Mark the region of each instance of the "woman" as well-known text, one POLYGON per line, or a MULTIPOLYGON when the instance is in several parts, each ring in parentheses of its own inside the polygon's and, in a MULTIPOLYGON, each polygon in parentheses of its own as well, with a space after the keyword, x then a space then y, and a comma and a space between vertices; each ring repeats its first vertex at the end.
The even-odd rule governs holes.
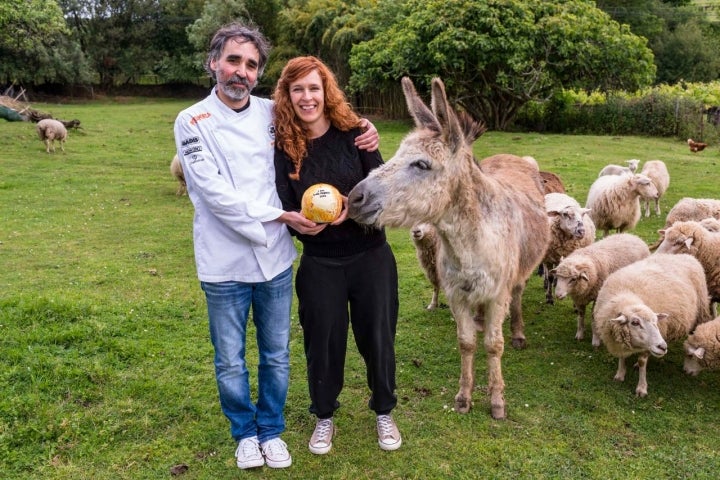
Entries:
POLYGON ((386 240, 384 230, 364 228, 347 218, 346 197, 352 188, 383 162, 379 152, 360 151, 354 144, 354 138, 360 134, 360 119, 352 110, 331 71, 316 57, 293 58, 284 68, 274 93, 276 136, 275 166, 277 190, 285 210, 300 210, 302 195, 307 188, 316 183, 332 184, 342 193, 345 206, 339 217, 316 233, 304 234, 291 230, 304 246, 296 278, 300 322, 303 330, 310 398, 310 410, 317 418, 316 426, 309 443, 310 452, 325 455, 331 448, 334 431, 333 414, 339 407, 338 397, 343 387, 348 325, 352 325, 356 345, 366 364, 368 385, 371 391, 369 407, 377 413, 378 443, 383 450, 395 450, 401 446, 401 436, 390 414, 396 405, 394 340, 398 313, 397 272, 394 256, 386 240))

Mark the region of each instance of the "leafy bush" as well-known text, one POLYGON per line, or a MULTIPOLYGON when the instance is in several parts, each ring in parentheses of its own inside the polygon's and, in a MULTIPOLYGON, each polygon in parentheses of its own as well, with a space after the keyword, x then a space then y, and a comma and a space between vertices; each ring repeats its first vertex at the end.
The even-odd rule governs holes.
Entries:
POLYGON ((609 93, 560 90, 545 102, 531 102, 521 109, 514 123, 515 129, 542 131, 558 133, 607 135, 642 135, 701 139, 715 143, 720 138, 718 128, 712 121, 708 108, 720 105, 720 82, 705 83, 683 83, 671 86, 661 85, 631 94, 624 92, 613 92, 609 93))

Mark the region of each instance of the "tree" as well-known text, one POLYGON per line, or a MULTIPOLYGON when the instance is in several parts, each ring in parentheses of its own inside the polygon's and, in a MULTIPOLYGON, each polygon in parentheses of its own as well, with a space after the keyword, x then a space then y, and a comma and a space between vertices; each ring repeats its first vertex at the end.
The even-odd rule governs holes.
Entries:
POLYGON ((3 84, 13 82, 38 84, 47 82, 62 83, 69 83, 86 81, 90 79, 88 65, 77 41, 74 40, 65 22, 62 11, 55 0, 1 0, 0 6, 0 80, 3 84))
POLYGON ((648 39, 648 44, 654 53, 657 70, 656 82, 673 84, 682 80, 693 82, 711 81, 720 77, 720 64, 715 55, 719 47, 718 34, 719 27, 710 23, 704 12, 692 4, 691 0, 599 0, 596 5, 618 22, 628 24, 632 32, 648 39))
POLYGON ((350 75, 348 59, 353 45, 371 38, 381 19, 366 14, 377 11, 373 8, 377 2, 373 0, 293 0, 280 13, 278 28, 280 32, 278 51, 275 58, 276 64, 271 71, 271 75, 277 74, 288 59, 300 55, 314 55, 323 60, 335 74, 340 85, 346 85, 350 75))
MULTIPOLYGON (((401 14, 395 23, 377 32, 374 38, 354 46, 351 52, 350 63, 353 72, 350 81, 351 88, 357 90, 396 83, 404 74, 415 78, 416 84, 427 85, 432 76, 441 76, 456 102, 471 115, 486 122, 490 128, 505 129, 516 113, 517 109, 529 101, 547 98, 557 89, 563 87, 607 90, 618 89, 636 90, 652 83, 655 72, 653 56, 644 39, 631 33, 628 27, 619 25, 588 1, 547 2, 540 0, 511 0, 480 2, 469 0, 404 0, 401 14)), ((384 9, 382 1, 376 8, 384 9)))

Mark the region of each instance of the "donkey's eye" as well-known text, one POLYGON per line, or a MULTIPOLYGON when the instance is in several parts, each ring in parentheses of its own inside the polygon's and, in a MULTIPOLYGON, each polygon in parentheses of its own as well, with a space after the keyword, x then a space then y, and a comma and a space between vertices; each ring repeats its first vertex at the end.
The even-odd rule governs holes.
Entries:
POLYGON ((417 160, 411 163, 410 165, 415 168, 417 168, 421 170, 430 170, 431 168, 431 164, 427 160, 421 159, 422 160, 417 160))

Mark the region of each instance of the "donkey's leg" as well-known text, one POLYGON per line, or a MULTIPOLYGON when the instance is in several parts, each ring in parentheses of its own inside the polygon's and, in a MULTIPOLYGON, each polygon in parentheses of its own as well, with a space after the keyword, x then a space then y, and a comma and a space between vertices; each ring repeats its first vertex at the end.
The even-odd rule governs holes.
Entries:
MULTIPOLYGON (((512 346, 517 349, 522 349, 526 347, 526 338, 524 334, 524 323, 522 313, 522 297, 525 286, 524 282, 518 285, 515 285, 512 291, 512 295, 510 305, 511 329, 511 336, 512 346)), ((503 317, 505 312, 503 311, 503 317)))
POLYGON ((452 309, 456 321, 457 335, 461 359, 461 371, 459 383, 459 390, 455 398, 455 408, 458 413, 467 413, 471 407, 471 403, 472 391, 474 387, 474 356, 476 349, 476 329, 472 312, 465 306, 459 308, 455 306, 452 309))
POLYGON ((505 418, 505 405, 504 392, 505 386, 502 374, 501 361, 504 350, 504 343, 502 326, 506 312, 506 301, 499 304, 491 303, 486 312, 486 320, 484 344, 487 355, 488 371, 488 391, 490 396, 491 410, 492 417, 496 419, 501 419, 505 418))

